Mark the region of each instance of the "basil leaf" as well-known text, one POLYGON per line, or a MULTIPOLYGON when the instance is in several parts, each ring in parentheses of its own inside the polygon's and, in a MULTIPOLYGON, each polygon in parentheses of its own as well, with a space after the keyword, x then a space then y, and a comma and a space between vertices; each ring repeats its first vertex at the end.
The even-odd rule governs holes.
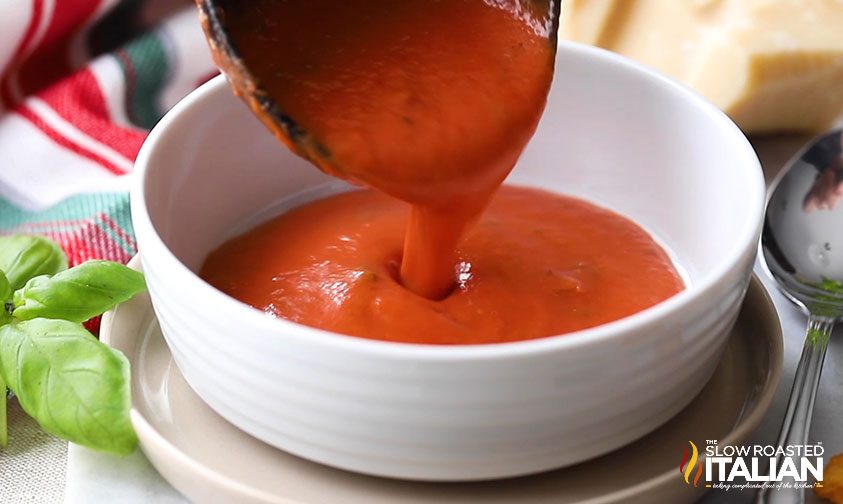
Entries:
POLYGON ((2 271, 0 271, 0 326, 1 326, 7 323, 11 320, 11 316, 6 307, 6 303, 11 300, 12 290, 10 285, 6 277, 2 271))
POLYGON ((11 285, 8 280, 3 271, 0 271, 0 303, 4 304, 11 299, 12 291, 11 285))
MULTIPOLYGON (((6 384, 2 377, 2 373, 0 373, 0 448, 5 448, 8 444, 7 413, 7 389, 6 384)), ((12 319, 6 308, 6 302, 9 301, 12 294, 12 289, 4 273, 0 270, 0 327, 6 324, 12 319)))
POLYGON ((0 378, 0 448, 5 448, 8 444, 7 415, 7 387, 1 375, 0 378))
POLYGON ((13 290, 19 289, 30 279, 39 275, 52 275, 67 268, 67 260, 65 254, 57 244, 43 237, 17 235, 0 237, 0 268, 5 274, 13 290))
POLYGON ((143 274, 121 264, 105 261, 90 261, 50 277, 42 276, 31 279, 23 288, 15 293, 13 316, 20 320, 28 320, 38 318, 62 319, 77 322, 83 322, 102 313, 127 300, 146 289, 143 274))
POLYGON ((61 320, 35 319, 29 321, 12 323, 0 328, 0 374, 17 397, 22 408, 47 431, 66 440, 98 450, 119 454, 129 454, 135 450, 137 439, 130 422, 129 413, 131 405, 129 364, 124 355, 100 342, 79 324, 61 320))

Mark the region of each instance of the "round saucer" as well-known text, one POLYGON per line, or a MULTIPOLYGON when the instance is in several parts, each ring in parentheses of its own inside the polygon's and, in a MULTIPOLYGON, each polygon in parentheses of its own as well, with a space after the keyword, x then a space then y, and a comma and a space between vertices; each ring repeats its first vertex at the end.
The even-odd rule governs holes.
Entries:
MULTIPOLYGON (((709 383, 685 409, 658 430, 617 451, 579 465, 537 475, 496 481, 468 483, 422 483, 383 479, 351 473, 313 463, 268 446, 232 426, 203 403, 185 381, 176 366, 161 333, 147 295, 141 295, 102 317, 101 339, 124 352, 132 364, 133 424, 144 452, 159 472, 178 490, 192 501, 223 503, 283 503, 287 504, 344 503, 495 503, 528 502, 576 503, 691 502, 701 497, 705 489, 687 486, 677 470, 689 440, 701 446, 707 440, 719 440, 719 444, 740 444, 748 438, 769 407, 781 373, 782 355, 781 329, 772 303, 757 278, 753 278, 739 317, 719 365, 709 383)), ((130 265, 140 267, 137 258, 130 265)))

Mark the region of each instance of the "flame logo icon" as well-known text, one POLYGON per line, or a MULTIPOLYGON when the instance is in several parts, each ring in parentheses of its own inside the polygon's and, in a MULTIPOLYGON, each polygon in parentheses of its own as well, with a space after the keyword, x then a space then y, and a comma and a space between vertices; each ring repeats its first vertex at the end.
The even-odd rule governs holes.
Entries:
POLYGON ((702 473, 702 465, 699 460, 699 454, 697 446, 693 442, 689 441, 691 449, 689 460, 689 452, 687 446, 684 450, 683 457, 679 467, 680 474, 684 477, 684 481, 689 485, 692 484, 696 488, 702 473), (691 476, 694 472, 695 467, 697 469, 692 482, 691 476))

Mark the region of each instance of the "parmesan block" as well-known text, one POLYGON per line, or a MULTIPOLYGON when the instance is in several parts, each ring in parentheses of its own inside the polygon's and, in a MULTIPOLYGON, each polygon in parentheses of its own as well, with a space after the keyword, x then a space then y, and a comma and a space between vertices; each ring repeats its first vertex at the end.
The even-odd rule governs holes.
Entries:
POLYGON ((560 37, 605 48, 637 60, 687 84, 725 111, 745 132, 813 131, 825 128, 843 113, 843 0, 564 0, 560 37))

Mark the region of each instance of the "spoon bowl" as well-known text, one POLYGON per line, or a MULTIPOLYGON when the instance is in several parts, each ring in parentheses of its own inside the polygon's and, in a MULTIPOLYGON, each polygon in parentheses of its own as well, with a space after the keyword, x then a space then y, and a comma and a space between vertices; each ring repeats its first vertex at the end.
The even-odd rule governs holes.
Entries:
POLYGON ((479 200, 469 207, 472 212, 485 205, 488 196, 509 173, 534 130, 542 113, 553 74, 561 2, 550 0, 523 0, 444 2, 433 0, 393 3, 364 0, 349 0, 340 7, 328 0, 291 2, 276 0, 197 0, 203 27, 215 59, 235 91, 279 140, 328 174, 363 183, 410 203, 453 211, 453 201, 479 200), (470 17, 470 24, 452 16, 470 17))
POLYGON ((762 238, 762 256, 770 274, 777 282, 786 296, 808 313, 834 318, 843 317, 843 232, 836 232, 843 229, 843 208, 837 210, 837 201, 843 194, 843 172, 841 162, 841 129, 823 135, 810 144, 783 172, 771 189, 762 238))
MULTIPOLYGON (((842 130, 835 130, 817 138, 789 163, 771 187, 760 246, 763 264, 782 292, 808 315, 808 329, 778 442, 779 446, 805 445, 808 440, 812 413, 828 341, 833 327, 843 316, 843 206, 837 205, 843 197, 843 152, 841 145, 842 130)), ((763 488, 756 497, 756 503, 799 503, 804 501, 802 489, 785 487, 777 490, 763 488)), ((783 457, 776 458, 776 466, 781 467, 783 457)))
MULTIPOLYGON (((262 84, 253 75, 229 36, 226 20, 226 10, 239 2, 228 0, 196 0, 200 15, 200 22, 210 46, 212 56, 217 65, 225 75, 236 95, 246 102, 253 112, 276 137, 294 150, 300 145, 304 146, 315 142, 309 136, 292 118, 288 116, 270 96, 262 84)), ((318 154, 319 150, 315 144, 312 150, 318 154)))

